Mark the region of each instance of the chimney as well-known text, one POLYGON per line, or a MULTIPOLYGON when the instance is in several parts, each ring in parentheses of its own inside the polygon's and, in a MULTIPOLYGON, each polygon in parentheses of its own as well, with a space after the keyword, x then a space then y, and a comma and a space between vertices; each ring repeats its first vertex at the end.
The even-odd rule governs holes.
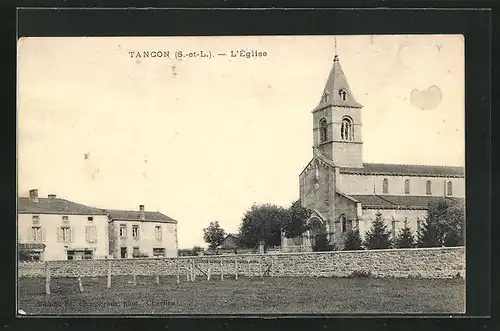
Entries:
POLYGON ((50 199, 56 199, 56 195, 54 194, 49 194, 48 197, 50 199))
POLYGON ((140 218, 141 220, 145 220, 145 212, 144 205, 140 205, 139 207, 140 211, 140 218))
POLYGON ((39 202, 38 195, 38 189, 33 189, 29 191, 29 196, 31 201, 35 202, 39 202))

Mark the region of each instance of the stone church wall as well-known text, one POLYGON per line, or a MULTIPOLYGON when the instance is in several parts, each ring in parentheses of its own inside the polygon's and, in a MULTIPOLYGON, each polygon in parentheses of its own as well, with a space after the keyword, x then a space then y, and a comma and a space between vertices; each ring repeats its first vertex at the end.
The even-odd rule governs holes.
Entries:
MULTIPOLYGON (((393 216, 396 221, 394 224, 395 228, 396 236, 404 226, 404 219, 407 218, 409 226, 415 236, 418 230, 418 219, 421 219, 420 224, 423 225, 427 212, 426 210, 408 210, 384 209, 380 211, 388 230, 392 232, 392 224, 393 216)), ((380 210, 372 209, 363 209, 362 221, 359 222, 359 230, 362 238, 364 239, 364 234, 368 231, 371 226, 372 221, 375 220, 377 211, 380 210)))
POLYGON ((383 195, 383 179, 388 178, 388 195, 405 195, 404 188, 404 183, 406 179, 410 180, 410 195, 417 196, 426 196, 426 184, 427 180, 431 180, 431 196, 443 196, 445 191, 445 185, 448 181, 452 181, 452 196, 459 197, 465 197, 465 182, 463 178, 429 177, 407 176, 370 175, 345 174, 341 174, 338 182, 339 186, 338 190, 347 194, 360 195, 368 194, 373 194, 375 189, 375 194, 383 195))
POLYGON ((102 277, 107 276, 108 268, 110 263, 112 276, 123 275, 150 276, 176 276, 178 269, 181 281, 185 281, 189 272, 190 261, 194 262, 196 266, 194 270, 197 276, 196 282, 205 279, 210 264, 211 279, 220 279, 221 270, 226 278, 234 278, 236 269, 239 276, 261 277, 260 275, 276 277, 348 277, 357 272, 369 272, 376 277, 412 277, 435 278, 450 278, 459 275, 465 278, 465 247, 453 248, 401 249, 361 251, 345 251, 302 253, 233 255, 166 258, 94 260, 80 260, 22 263, 18 265, 18 277, 44 277, 46 263, 50 269, 51 277, 102 277))
POLYGON ((321 164, 317 165, 317 173, 318 177, 316 180, 316 164, 312 163, 300 176, 300 199, 302 206, 314 210, 318 210, 325 218, 332 219, 333 192, 334 184, 334 172, 326 166, 321 164))

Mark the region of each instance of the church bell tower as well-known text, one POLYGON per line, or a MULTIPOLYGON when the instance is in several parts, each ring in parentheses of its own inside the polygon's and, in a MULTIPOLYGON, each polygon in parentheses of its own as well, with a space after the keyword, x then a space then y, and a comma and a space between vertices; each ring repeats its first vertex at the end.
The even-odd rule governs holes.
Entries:
POLYGON ((348 84, 344 73, 340 65, 339 58, 337 54, 335 41, 335 55, 333 60, 333 64, 318 106, 312 111, 313 115, 313 125, 314 145, 313 147, 314 155, 321 154, 333 162, 336 166, 345 167, 359 168, 363 167, 362 152, 361 111, 363 106, 356 101, 348 84))

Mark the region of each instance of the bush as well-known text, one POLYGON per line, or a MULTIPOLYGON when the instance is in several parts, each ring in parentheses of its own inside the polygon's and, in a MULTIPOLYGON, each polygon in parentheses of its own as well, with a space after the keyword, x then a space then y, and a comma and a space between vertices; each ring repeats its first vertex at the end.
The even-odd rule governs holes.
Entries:
POLYGON ((349 278, 365 278, 372 277, 371 271, 358 270, 354 270, 348 277, 349 278))
POLYGON ((329 241, 326 233, 321 233, 316 236, 313 245, 312 244, 313 251, 317 252, 322 251, 333 251, 335 248, 335 246, 331 244, 330 243, 329 241))
POLYGON ((391 247, 391 241, 390 237, 391 235, 386 226, 382 217, 382 215, 379 211, 376 215, 376 219, 372 223, 370 230, 366 234, 365 246, 369 249, 386 249, 391 247))
POLYGON ((362 242, 358 228, 354 230, 349 230, 346 234, 346 236, 344 240, 344 245, 343 250, 362 250, 362 242))
POLYGON ((411 248, 415 247, 415 239, 412 233, 410 228, 409 228, 407 219, 406 218, 404 222, 404 226, 401 230, 399 234, 395 239, 394 243, 396 248, 411 248))

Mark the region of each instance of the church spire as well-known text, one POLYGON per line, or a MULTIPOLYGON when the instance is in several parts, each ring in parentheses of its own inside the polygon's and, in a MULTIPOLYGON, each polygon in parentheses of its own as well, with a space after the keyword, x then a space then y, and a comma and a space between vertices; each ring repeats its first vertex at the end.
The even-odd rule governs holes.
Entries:
POLYGON ((328 105, 356 108, 362 108, 362 105, 355 100, 339 61, 339 57, 337 53, 337 40, 336 37, 334 42, 335 50, 333 64, 326 83, 318 108, 321 108, 328 105))

